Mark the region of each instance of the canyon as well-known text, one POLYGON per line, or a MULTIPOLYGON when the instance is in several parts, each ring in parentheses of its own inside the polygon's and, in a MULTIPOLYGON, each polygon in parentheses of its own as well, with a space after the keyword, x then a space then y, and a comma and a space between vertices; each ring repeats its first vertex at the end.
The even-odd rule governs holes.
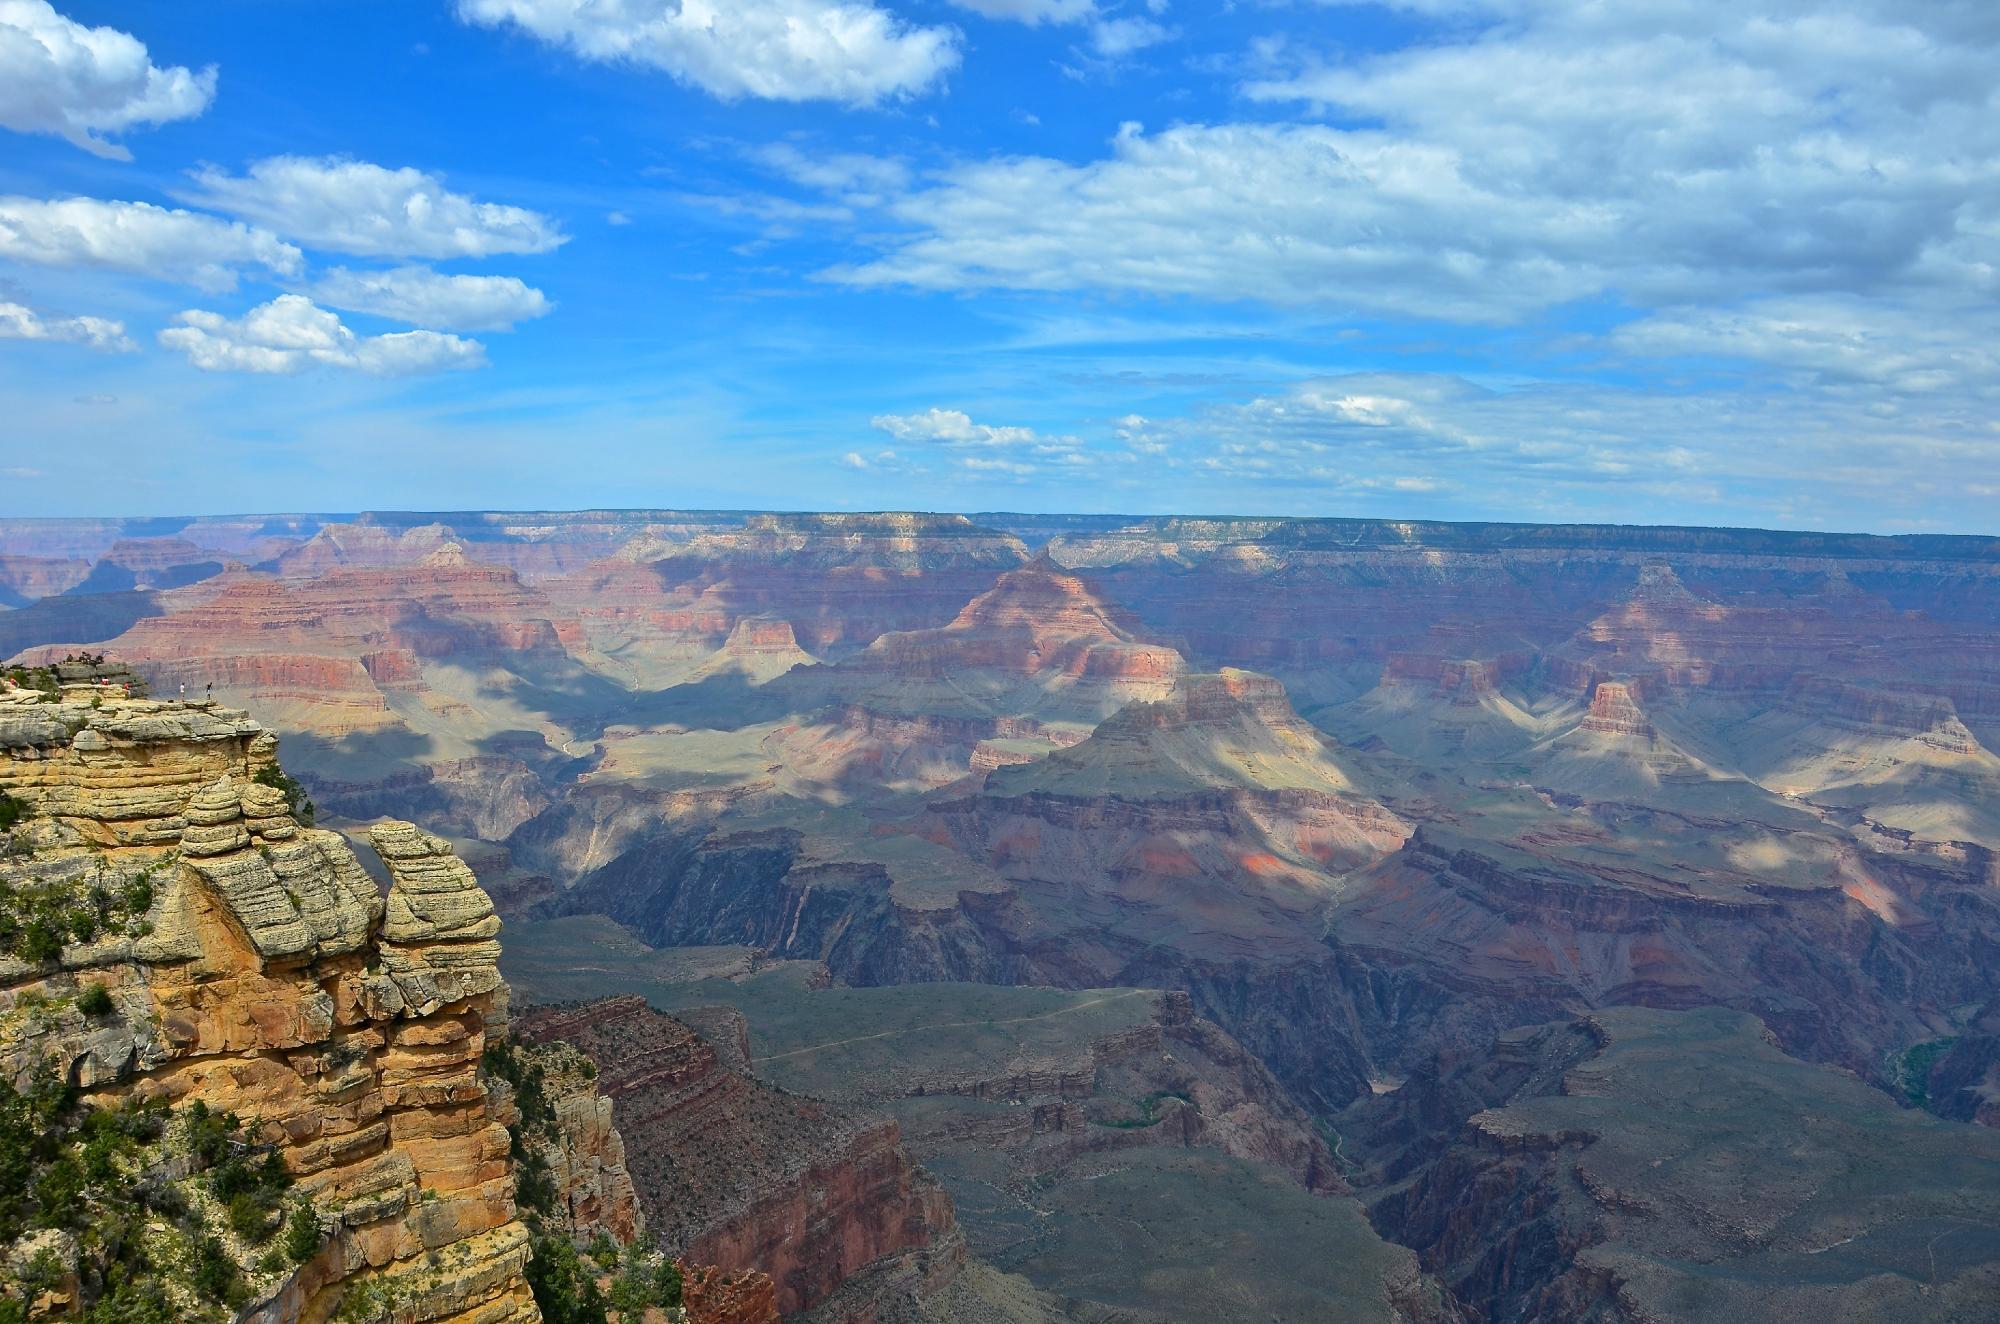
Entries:
POLYGON ((1476 1319, 1710 1317, 1805 1308, 1764 1280, 1811 1280, 1823 1315, 1974 1313, 1994 1296, 1989 1169, 1937 1163, 1940 1146, 1983 1155, 2000 1110, 2000 541, 1704 529, 1014 515, 795 515, 664 510, 0 522, 0 651, 22 666, 97 653, 138 673, 189 722, 263 722, 318 808, 320 827, 269 840, 254 735, 174 783, 183 803, 227 773, 238 799, 101 829, 106 849, 178 851, 218 889, 270 849, 275 874, 309 846, 341 882, 283 959, 366 972, 370 898, 344 840, 378 842, 386 881, 474 867, 510 937, 495 957, 480 915, 422 940, 515 986, 521 1042, 563 1042, 589 1057, 621 1138, 577 1142, 627 1179, 582 1204, 637 1209, 660 1246, 790 1318, 1206 1319, 1242 1300, 1272 1318, 1476 1319), (1757 1148, 1767 1125, 1807 1170, 1847 1174, 1821 1197, 1773 1197, 1753 1227, 1675 1184, 1757 1148), (1698 1062, 1742 1122, 1703 1131, 1704 1095, 1659 1056, 1698 1062), (1954 1256, 1934 1281, 1905 1253, 1944 1219, 1954 1256), (1865 1132, 1911 1175, 1878 1191, 1853 1137, 1865 1132), (174 817, 226 849, 200 857, 162 837, 174 817), (1161 1234, 1198 1248, 1199 1271, 1146 1248, 1161 1234))

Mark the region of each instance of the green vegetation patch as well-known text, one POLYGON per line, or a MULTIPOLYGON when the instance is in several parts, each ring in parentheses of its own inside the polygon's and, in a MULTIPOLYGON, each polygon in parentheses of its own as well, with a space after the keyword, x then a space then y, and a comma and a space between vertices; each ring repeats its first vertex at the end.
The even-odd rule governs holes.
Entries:
POLYGON ((84 1324, 175 1324, 190 1319, 225 1319, 251 1297, 251 1281, 307 1259, 319 1247, 319 1220, 308 1204, 286 1206, 292 1180, 275 1148, 254 1142, 237 1116, 212 1111, 201 1103, 170 1111, 161 1101, 129 1099, 118 1107, 97 1107, 81 1100, 49 1064, 36 1072, 23 1090, 0 1081, 0 1244, 40 1237, 44 1245, 15 1270, 0 1269, 0 1324, 25 1320, 36 1296, 73 1274, 84 1324))
POLYGON ((0 953, 36 963, 54 960, 68 943, 85 943, 109 936, 139 937, 148 932, 143 917, 154 903, 156 866, 151 866, 119 879, 101 871, 87 883, 71 878, 38 878, 0 875, 0 953))
POLYGON ((1139 1102, 1136 1116, 1117 1118, 1091 1118, 1092 1124, 1108 1128, 1133 1130, 1150 1128, 1160 1123, 1163 1119, 1160 1112, 1161 1105, 1168 1099, 1174 1099, 1186 1104, 1192 1104, 1193 1100, 1187 1094, 1175 1091, 1161 1091, 1147 1096, 1139 1102))
POLYGON ((4 673, 7 679, 20 688, 37 691, 50 700, 59 697, 60 685, 53 667, 43 666, 31 667, 18 665, 7 668, 4 673))
POLYGON ((1915 1044, 1890 1059, 1890 1077, 1898 1090, 1914 1107, 1929 1110, 1929 1077, 1936 1064, 1958 1041, 1957 1036, 1947 1036, 1915 1044))

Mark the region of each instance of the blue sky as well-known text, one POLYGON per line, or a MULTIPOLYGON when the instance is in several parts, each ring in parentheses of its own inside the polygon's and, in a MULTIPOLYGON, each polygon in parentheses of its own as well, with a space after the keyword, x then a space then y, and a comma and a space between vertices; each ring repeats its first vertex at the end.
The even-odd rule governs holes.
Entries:
POLYGON ((1990 533, 2000 484, 2000 8, 1973 0, 1408 0, 1382 5, 1161 0, 453 0, 0 4, 0 490, 0 515, 575 506, 1009 509, 1708 523, 1990 533))

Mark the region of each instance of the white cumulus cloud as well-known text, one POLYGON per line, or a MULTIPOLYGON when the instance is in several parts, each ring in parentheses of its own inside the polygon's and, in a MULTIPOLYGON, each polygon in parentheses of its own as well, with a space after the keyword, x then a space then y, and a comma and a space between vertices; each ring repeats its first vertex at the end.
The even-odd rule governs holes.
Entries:
MULTIPOLYGON (((963 471, 1024 477, 1040 472, 1044 464, 1076 466, 1094 462, 1076 436, 1050 436, 1025 426, 980 424, 963 411, 934 408, 915 413, 877 415, 870 425, 899 441, 939 447, 953 453, 952 460, 963 471)), ((894 452, 886 451, 876 458, 878 463, 895 460, 894 452)))
POLYGON ((201 115, 214 97, 217 74, 212 66, 198 73, 183 67, 160 68, 151 62, 146 46, 132 35, 111 27, 86 27, 64 16, 43 0, 0 0, 0 126, 19 132, 57 135, 98 156, 129 161, 129 150, 99 135, 201 115))
POLYGON ((131 351, 137 348, 127 335, 124 323, 117 320, 89 316, 67 317, 45 317, 32 308, 17 302, 0 300, 0 339, 71 342, 106 351, 131 351))
POLYGON ((79 198, 44 200, 13 196, 0 198, 0 257, 50 266, 103 268, 192 284, 207 290, 233 289, 239 269, 253 266, 284 275, 298 274, 303 262, 300 250, 265 231, 209 215, 143 203, 79 198))
POLYGON ((200 370, 287 374, 318 366, 355 370, 375 376, 406 376, 483 366, 484 348, 476 341, 425 330, 359 337, 332 314, 302 296, 287 293, 234 319, 210 311, 190 310, 176 315, 175 325, 159 332, 160 343, 185 355, 200 370))
POLYGON ((1091 45, 1096 54, 1106 59, 1114 60, 1171 39, 1174 34, 1172 30, 1148 19, 1137 17, 1119 17, 1093 23, 1091 29, 1091 45))
POLYGON ((654 67, 722 99, 829 100, 863 106, 924 91, 958 63, 957 33, 946 27, 910 27, 889 12, 861 0, 836 3, 829 0, 457 0, 461 20, 488 27, 512 26, 589 60, 654 67))
POLYGON ((2000 120, 1991 103, 2000 36, 1992 5, 1710 0, 1512 0, 1451 4, 1414 4, 1440 22, 1402 51, 1313 62, 1276 47, 1250 97, 1327 121, 1187 124, 1153 132, 1129 125, 1094 159, 1003 156, 946 169, 891 202, 878 258, 828 272, 835 280, 953 290, 1114 291, 1484 323, 1512 323, 1574 300, 1623 300, 1643 307, 1839 291, 1879 299, 1947 289, 1972 302, 2000 295, 2000 120))
POLYGON ((899 440, 936 443, 948 445, 1009 446, 1032 444, 1037 438, 1033 429, 1019 426, 994 426, 976 423, 963 411, 933 408, 921 412, 905 415, 876 415, 871 421, 872 426, 899 440))
POLYGON ((326 273, 312 288, 312 297, 321 304, 396 320, 425 329, 489 331, 510 329, 515 323, 543 316, 554 307, 542 292, 513 277, 443 274, 427 267, 409 266, 380 271, 356 271, 338 267, 326 273))
POLYGON ((210 168, 197 173, 198 201, 252 221, 315 248, 366 256, 443 259, 551 251, 567 238, 550 218, 525 208, 485 202, 448 190, 439 177, 410 167, 394 169, 351 159, 280 156, 257 161, 243 176, 233 176, 210 168))

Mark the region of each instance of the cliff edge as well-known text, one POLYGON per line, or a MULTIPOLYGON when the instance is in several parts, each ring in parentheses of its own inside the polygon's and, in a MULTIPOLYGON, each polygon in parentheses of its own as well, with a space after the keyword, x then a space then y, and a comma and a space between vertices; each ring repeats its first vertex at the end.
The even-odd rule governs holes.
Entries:
POLYGON ((471 873, 446 844, 401 821, 377 824, 369 834, 391 882, 385 896, 340 835, 301 824, 295 790, 277 770, 275 737, 245 713, 217 706, 149 701, 104 675, 63 684, 47 671, 0 683, 0 913, 0 1093, 46 1124, 19 1182, 0 1175, 0 1226, 30 1314, 70 1313, 120 1291, 151 1294, 183 1317, 318 1321, 331 1316, 493 1324, 540 1318, 525 1276, 530 1233, 517 1217, 504 1092, 492 1093, 478 1071, 487 1038, 505 1024, 505 987, 497 970, 499 919, 471 873), (118 1235, 100 1224, 123 1208, 118 1235))

